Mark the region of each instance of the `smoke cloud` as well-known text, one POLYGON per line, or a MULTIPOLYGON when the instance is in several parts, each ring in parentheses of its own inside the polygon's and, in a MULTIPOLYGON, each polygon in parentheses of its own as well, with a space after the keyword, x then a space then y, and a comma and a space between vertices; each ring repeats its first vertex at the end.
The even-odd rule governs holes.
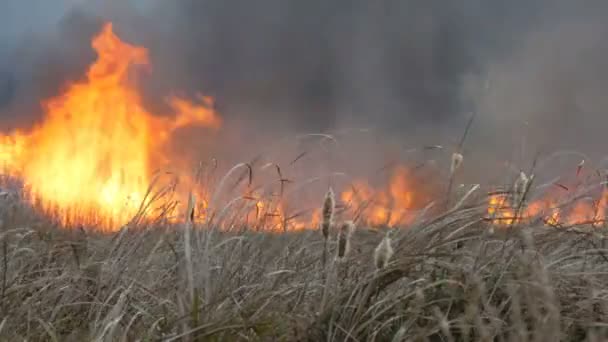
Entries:
POLYGON ((545 154, 558 150, 580 150, 596 160, 606 155, 602 141, 608 122, 606 112, 608 101, 604 94, 608 86, 608 47, 605 42, 608 27, 604 19, 608 11, 608 3, 595 1, 585 1, 578 3, 568 3, 546 9, 541 21, 519 39, 519 43, 507 54, 487 61, 484 65, 482 71, 463 84, 464 96, 474 103, 476 112, 481 113, 481 129, 476 131, 477 141, 489 143, 488 150, 502 153, 508 157, 530 159, 536 152, 545 154), (508 152, 507 148, 518 147, 515 151, 508 152))

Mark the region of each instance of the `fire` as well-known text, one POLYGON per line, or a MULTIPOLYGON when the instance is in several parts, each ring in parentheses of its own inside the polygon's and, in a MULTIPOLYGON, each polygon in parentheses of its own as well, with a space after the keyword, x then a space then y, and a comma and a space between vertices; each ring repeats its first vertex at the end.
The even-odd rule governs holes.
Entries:
POLYGON ((432 199, 433 189, 416 184, 417 180, 410 170, 404 166, 399 166, 393 172, 386 187, 384 188, 375 189, 366 182, 359 180, 354 182, 351 188, 341 193, 341 201, 365 222, 373 226, 386 225, 393 226, 411 224, 417 218, 418 210, 430 203, 432 199))
POLYGON ((296 215, 291 216, 286 213, 282 203, 280 201, 275 202, 258 199, 255 204, 254 208, 249 216, 253 217, 254 219, 252 226, 256 229, 262 229, 268 232, 273 232, 298 231, 308 229, 313 229, 317 227, 320 221, 320 210, 314 210, 310 216, 299 217, 296 215))
MULTIPOLYGON (((68 226, 75 223, 90 224, 107 229, 117 229, 137 213, 152 180, 154 171, 173 160, 165 151, 172 134, 178 129, 195 124, 217 130, 223 122, 213 110, 213 99, 201 95, 196 103, 176 96, 169 96, 166 100, 174 115, 154 115, 145 108, 132 73, 134 67, 145 68, 150 65, 146 48, 125 43, 114 34, 112 24, 108 22, 92 41, 92 46, 98 57, 88 70, 84 79, 67 85, 63 93, 42 103, 45 115, 31 130, 17 130, 7 135, 0 135, 0 163, 8 174, 23 180, 30 200, 38 208, 68 226)), ((369 225, 405 226, 417 220, 419 211, 438 197, 432 182, 424 182, 407 167, 401 166, 394 169, 385 186, 374 188, 366 181, 356 180, 349 189, 342 192, 340 196, 345 215, 369 225)), ((492 195, 489 199, 487 213, 492 223, 499 225, 509 225, 540 217, 548 224, 555 225, 602 221, 608 213, 608 190, 604 189, 596 203, 579 201, 567 209, 562 209, 555 197, 548 197, 519 205, 507 194, 492 195)), ((289 213, 283 201, 255 196, 246 209, 246 220, 253 218, 254 225, 269 231, 297 230, 317 227, 319 220, 319 210, 304 215, 289 213)), ((206 196, 201 196, 199 207, 200 215, 207 217, 208 204, 206 196)))
POLYGON ((8 173, 24 180, 33 200, 46 212, 57 212, 62 223, 79 222, 93 222, 109 229, 124 223, 136 212, 143 199, 151 179, 152 171, 169 159, 162 152, 166 142, 176 129, 193 124, 216 128, 222 123, 211 107, 211 98, 201 97, 199 105, 177 97, 169 97, 168 104, 175 112, 173 116, 154 116, 145 109, 131 73, 134 66, 145 67, 150 65, 146 48, 127 44, 114 34, 112 24, 108 22, 92 41, 92 46, 98 55, 97 60, 89 67, 85 80, 68 85, 62 94, 43 102, 44 118, 29 131, 15 131, 9 135, 0 137, 0 161, 6 168, 8 173))
POLYGON ((599 200, 593 202, 581 199, 575 201, 568 206, 561 206, 555 194, 549 194, 540 199, 537 199, 528 203, 522 203, 518 210, 518 203, 511 203, 509 194, 493 194, 488 197, 487 215, 490 221, 496 225, 511 225, 517 223, 524 223, 536 218, 540 218, 548 225, 554 226, 565 225, 590 224, 597 226, 601 225, 606 217, 606 208, 608 204, 608 189, 604 188, 601 193, 599 200))
MULTIPOLYGON (((84 80, 67 85, 63 93, 42 103, 45 114, 42 120, 29 131, 15 131, 0 138, 0 162, 8 174, 23 180, 31 201, 40 209, 66 225, 77 223, 91 224, 107 229, 115 229, 129 220, 138 211, 151 181, 153 172, 172 159, 163 151, 174 131, 185 126, 196 124, 215 129, 221 127, 221 120, 212 109, 213 99, 201 95, 197 104, 172 95, 166 100, 174 115, 153 115, 144 108, 141 96, 132 76, 134 67, 145 68, 150 65, 146 48, 125 43, 114 34, 112 24, 108 22, 92 41, 92 46, 98 57, 88 70, 84 80)), ((404 225, 412 222, 416 216, 415 210, 426 200, 425 190, 414 186, 414 180, 405 167, 398 167, 391 176, 389 183, 385 188, 375 189, 360 180, 341 196, 354 213, 370 224, 404 225)), ((317 227, 320 215, 318 211, 287 213, 286 204, 279 200, 258 196, 246 211, 247 222, 269 231, 297 230, 317 227)), ((198 219, 208 216, 208 198, 198 189, 189 189, 199 193, 198 219)))

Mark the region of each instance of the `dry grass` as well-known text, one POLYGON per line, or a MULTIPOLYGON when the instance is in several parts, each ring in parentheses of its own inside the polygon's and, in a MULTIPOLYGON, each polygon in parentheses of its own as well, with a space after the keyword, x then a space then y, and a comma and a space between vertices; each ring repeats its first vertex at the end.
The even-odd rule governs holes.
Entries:
MULTIPOLYGON (((350 240, 350 253, 341 262, 329 257, 327 270, 323 270, 324 239, 318 230, 280 234, 250 232, 208 234, 196 224, 184 240, 184 226, 159 226, 137 227, 114 234, 103 234, 78 230, 67 231, 45 226, 26 209, 4 199, 2 217, 0 275, 0 336, 7 341, 136 341, 218 341, 222 340, 307 341, 417 341, 510 341, 605 340, 608 336, 608 254, 602 229, 510 228, 490 233, 481 217, 483 208, 469 206, 410 228, 391 232, 393 254, 387 266, 377 271, 374 264, 374 251, 385 235, 384 231, 357 227, 350 240), (191 250, 183 245, 191 240, 191 250)), ((327 252, 335 256, 337 245, 335 227, 330 233, 327 252)))
MULTIPOLYGON (((260 231, 269 221, 260 216, 233 231, 220 231, 217 225, 236 226, 255 208, 254 193, 263 193, 253 181, 253 164, 238 164, 220 179, 201 173, 200 185, 208 190, 209 206, 217 208, 204 219, 193 214, 192 208, 203 202, 191 195, 185 224, 144 223, 140 216, 119 232, 108 234, 86 229, 60 229, 34 213, 31 208, 10 193, 0 195, 0 340, 5 341, 556 341, 603 341, 608 339, 608 230, 597 227, 546 227, 542 222, 498 228, 485 219, 486 199, 478 184, 457 197, 447 211, 437 213, 425 209, 412 226, 403 229, 369 228, 339 211, 332 192, 317 204, 325 224, 301 232, 265 233, 260 231), (247 188, 236 190, 232 179, 238 175, 247 188), (227 195, 228 190, 242 194, 227 195)), ((321 178, 311 178, 284 191, 285 177, 277 165, 279 191, 282 200, 321 178)), ((532 177, 515 188, 517 207, 521 207, 531 194, 532 177)))

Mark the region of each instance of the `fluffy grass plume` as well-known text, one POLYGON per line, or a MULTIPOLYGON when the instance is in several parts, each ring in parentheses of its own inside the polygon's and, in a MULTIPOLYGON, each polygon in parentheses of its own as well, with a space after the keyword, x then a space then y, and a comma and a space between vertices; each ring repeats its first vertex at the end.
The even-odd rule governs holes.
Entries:
POLYGON ((455 153, 452 154, 450 168, 450 175, 452 175, 459 169, 463 162, 463 155, 455 152, 455 153))
POLYGON ((523 197, 525 193, 529 183, 529 179, 526 174, 522 171, 521 170, 514 184, 513 189, 513 200, 514 206, 517 206, 523 201, 523 197))
POLYGON ((387 233, 381 241, 376 248, 374 252, 374 263, 375 267, 379 270, 385 268, 388 264, 394 252, 391 243, 391 239, 389 234, 387 233))

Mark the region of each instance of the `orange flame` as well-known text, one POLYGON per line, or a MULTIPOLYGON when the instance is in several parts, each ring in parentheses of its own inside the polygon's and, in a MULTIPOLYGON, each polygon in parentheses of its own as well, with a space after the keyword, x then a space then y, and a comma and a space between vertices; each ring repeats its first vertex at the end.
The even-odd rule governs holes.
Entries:
POLYGON ((418 216, 418 210, 431 202, 432 189, 426 188, 420 184, 416 184, 416 178, 412 175, 410 170, 404 166, 399 166, 393 172, 390 177, 388 184, 385 188, 374 189, 367 182, 359 180, 354 182, 351 189, 342 192, 341 199, 344 204, 353 211, 354 215, 359 216, 360 220, 373 226, 385 225, 394 226, 411 224, 418 216))
POLYGON ((608 189, 602 189, 599 201, 592 203, 588 201, 580 200, 575 201, 569 208, 563 208, 558 205, 558 201, 556 197, 548 195, 543 198, 533 201, 527 204, 522 204, 518 214, 516 214, 517 210, 516 205, 509 202, 509 194, 494 194, 488 197, 488 201, 487 214, 490 221, 496 225, 511 225, 517 223, 524 223, 534 218, 540 218, 548 225, 554 226, 563 225, 591 224, 595 226, 601 226, 606 217, 606 210, 608 203, 608 189))
POLYGON ((84 81, 70 84, 62 94, 43 103, 45 114, 44 119, 29 132, 17 131, 8 136, 0 136, 0 160, 7 168, 9 174, 21 177, 27 185, 33 197, 45 211, 57 211, 63 223, 78 221, 89 222, 93 220, 106 228, 113 228, 129 219, 137 210, 151 180, 151 171, 159 166, 159 162, 167 159, 162 154, 162 149, 174 130, 194 123, 213 128, 219 127, 221 121, 214 111, 208 108, 213 104, 209 98, 201 97, 202 104, 198 105, 176 97, 170 97, 168 103, 175 112, 174 116, 154 116, 143 107, 141 97, 129 73, 133 66, 147 66, 149 62, 146 49, 123 42, 113 33, 112 23, 107 23, 99 34, 91 42, 99 58, 90 66, 84 81))
POLYGON ((268 232, 274 232, 278 233, 288 231, 298 231, 308 229, 315 229, 320 221, 320 211, 313 211, 309 217, 304 217, 290 216, 286 214, 282 204, 280 201, 274 202, 258 199, 255 204, 254 209, 250 215, 256 220, 253 223, 254 229, 262 229, 268 232))

